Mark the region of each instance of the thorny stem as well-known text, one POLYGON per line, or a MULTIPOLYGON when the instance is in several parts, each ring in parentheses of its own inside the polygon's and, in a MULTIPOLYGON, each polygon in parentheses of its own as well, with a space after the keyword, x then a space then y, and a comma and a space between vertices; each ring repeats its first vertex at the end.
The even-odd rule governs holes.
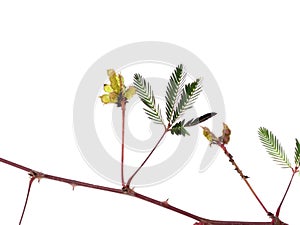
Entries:
MULTIPOLYGON (((232 155, 227 151, 227 149, 224 144, 218 141, 217 143, 222 149, 226 155, 229 159, 229 160, 235 168, 235 169, 239 174, 244 181, 248 187, 259 203, 266 213, 272 220, 271 224, 274 225, 287 225, 279 219, 277 214, 276 212, 276 216, 274 216, 274 214, 268 211, 260 199, 257 195, 254 190, 250 184, 247 179, 249 178, 248 176, 244 175, 242 171, 238 166, 234 160, 232 155)), ((200 225, 202 225, 201 223, 200 225)), ((290 184, 289 185, 290 187, 290 184)))
POLYGON ((135 176, 148 160, 151 156, 157 147, 163 139, 163 138, 169 130, 167 129, 169 128, 166 128, 163 133, 162 135, 151 151, 142 163, 138 168, 132 175, 127 182, 127 185, 125 186, 130 187, 131 182, 132 180, 135 176))
POLYGON ((277 209, 276 213, 276 217, 279 217, 281 207, 283 203, 288 192, 292 182, 295 174, 296 174, 298 171, 299 173, 298 168, 297 166, 294 170, 293 168, 293 171, 290 181, 283 197, 277 209))
MULTIPOLYGON (((0 158, 0 162, 27 172, 32 176, 30 181, 28 190, 29 190, 34 179, 38 179, 39 180, 43 178, 52 180, 66 183, 72 186, 73 190, 77 186, 81 186, 89 188, 101 190, 120 194, 124 194, 141 199, 142 200, 155 204, 168 209, 175 212, 198 221, 200 221, 195 224, 202 225, 273 225, 273 222, 251 222, 229 221, 225 221, 211 220, 197 216, 193 214, 183 210, 170 205, 167 201, 160 201, 138 193, 128 187, 124 187, 120 189, 97 185, 79 181, 74 180, 60 177, 42 173, 36 171, 29 168, 2 158, 0 158)), ((29 191, 28 191, 26 201, 27 203, 29 196, 29 191)), ((25 210, 23 210, 22 217, 23 215, 25 210)), ((26 202, 25 204, 25 208, 26 206, 26 202)), ((20 223, 21 225, 21 220, 20 223)))
POLYGON ((176 212, 180 214, 184 215, 188 217, 196 220, 199 221, 198 225, 271 225, 271 222, 252 222, 234 221, 225 221, 211 220, 204 218, 198 216, 180 209, 173 206, 168 203, 168 200, 163 201, 159 201, 143 195, 136 192, 134 192, 134 196, 141 199, 152 203, 176 212))
POLYGON ((255 192, 250 184, 247 179, 248 177, 249 176, 245 176, 236 163, 233 159, 233 157, 227 150, 227 149, 223 143, 218 143, 219 146, 223 149, 224 153, 228 156, 229 160, 235 168, 235 170, 239 173, 241 177, 244 181, 250 190, 262 207, 266 213, 270 216, 270 213, 266 208, 260 199, 255 192))
POLYGON ((32 175, 29 181, 28 189, 26 198, 23 209, 22 213, 20 218, 19 225, 21 225, 23 218, 26 208, 29 197, 30 192, 32 184, 35 179, 34 175, 33 177, 32 175))
POLYGON ((125 186, 124 175, 124 144, 125 128, 125 119, 126 103, 126 99, 122 99, 124 100, 121 100, 122 119, 122 138, 121 143, 122 141, 121 146, 121 180, 123 188, 125 186))

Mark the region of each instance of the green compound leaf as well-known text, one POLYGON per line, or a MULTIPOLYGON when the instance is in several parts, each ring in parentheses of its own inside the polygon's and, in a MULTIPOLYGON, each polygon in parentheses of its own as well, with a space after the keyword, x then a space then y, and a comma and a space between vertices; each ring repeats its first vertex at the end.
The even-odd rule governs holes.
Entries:
POLYGON ((164 124, 162 119, 161 112, 161 111, 158 104, 157 106, 155 99, 153 91, 149 83, 139 74, 134 74, 134 81, 133 83, 137 94, 141 100, 148 108, 144 108, 145 113, 147 114, 149 119, 153 120, 155 123, 160 124, 164 124))
POLYGON ((186 84, 183 89, 181 94, 180 99, 177 105, 172 118, 171 122, 174 123, 187 109, 191 108, 193 104, 196 100, 201 92, 202 88, 200 84, 202 80, 198 79, 197 80, 191 83, 186 84))
POLYGON ((196 118, 192 119, 188 121, 184 124, 184 127, 188 127, 197 125, 209 119, 217 114, 218 113, 212 112, 210 113, 208 113, 196 118))
POLYGON ((274 134, 263 127, 260 127, 258 132, 260 140, 262 144, 266 149, 268 153, 272 158, 275 162, 284 168, 291 168, 291 164, 286 154, 278 140, 274 134))
POLYGON ((190 135, 186 129, 185 130, 184 124, 184 120, 179 122, 178 122, 175 124, 173 126, 170 130, 171 132, 171 134, 181 135, 185 136, 186 135, 190 135))
POLYGON ((171 132, 171 134, 181 135, 185 136, 186 135, 190 135, 188 131, 184 128, 194 126, 200 124, 200 123, 205 121, 217 114, 218 113, 211 112, 213 113, 208 113, 199 117, 192 119, 186 122, 183 120, 174 124, 170 130, 171 132))
POLYGON ((169 80, 167 87, 165 99, 166 101, 166 111, 167 121, 170 123, 175 110, 175 107, 179 100, 179 98, 183 88, 186 76, 186 73, 183 73, 183 67, 181 63, 180 65, 178 65, 170 77, 169 80))
POLYGON ((298 140, 296 138, 296 142, 295 153, 294 158, 296 166, 298 166, 299 168, 300 164, 300 144, 298 140))

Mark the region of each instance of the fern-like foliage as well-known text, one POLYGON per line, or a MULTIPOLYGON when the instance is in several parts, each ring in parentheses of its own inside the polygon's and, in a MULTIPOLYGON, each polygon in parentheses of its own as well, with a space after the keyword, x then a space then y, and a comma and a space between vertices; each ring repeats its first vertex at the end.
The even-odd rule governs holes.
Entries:
POLYGON ((179 122, 178 122, 172 126, 171 131, 170 129, 172 135, 173 134, 186 136, 184 135, 190 135, 188 131, 185 129, 184 124, 184 120, 179 122))
POLYGON ((188 131, 187 132, 186 127, 189 127, 194 126, 200 124, 200 123, 205 121, 216 115, 218 113, 213 112, 212 113, 208 113, 196 118, 190 120, 186 122, 185 121, 185 120, 180 121, 173 125, 170 131, 171 131, 171 134, 181 135, 185 136, 186 135, 190 135, 188 131))
POLYGON ((166 101, 166 111, 167 121, 170 123, 172 119, 175 109, 176 105, 178 102, 181 92, 183 88, 186 76, 186 73, 183 73, 183 67, 180 63, 180 65, 178 65, 170 77, 167 87, 165 99, 166 101))
POLYGON ((208 113, 200 117, 192 119, 185 123, 185 120, 175 123, 183 114, 187 109, 191 108, 193 104, 196 100, 202 90, 201 83, 200 79, 185 85, 186 73, 183 72, 183 65, 178 65, 170 77, 167 87, 165 99, 166 101, 166 115, 168 123, 166 127, 163 121, 160 108, 158 104, 156 104, 154 94, 150 85, 140 74, 135 74, 133 83, 137 94, 143 103, 147 106, 144 110, 150 119, 156 123, 163 124, 172 134, 181 135, 189 135, 188 130, 187 132, 186 127, 194 126, 216 115, 216 113, 208 113))
POLYGON ((201 83, 200 79, 197 79, 197 80, 191 83, 186 84, 183 89, 181 94, 180 99, 175 109, 171 122, 174 123, 187 109, 191 108, 193 104, 196 100, 201 92, 202 88, 200 83, 201 83))
POLYGON ((260 140, 262 144, 266 149, 268 153, 273 159, 276 162, 284 168, 291 168, 291 164, 286 154, 278 140, 274 134, 265 128, 264 127, 260 127, 258 132, 260 140))
POLYGON ((295 153, 294 158, 296 166, 298 166, 299 168, 300 164, 300 144, 298 140, 296 138, 296 142, 295 153))
POLYGON ((161 114, 161 111, 158 104, 156 104, 156 103, 153 91, 149 83, 139 74, 135 74, 134 77, 134 81, 133 83, 137 94, 141 100, 148 108, 144 108, 145 113, 147 114, 149 119, 153 120, 155 123, 162 124, 164 125, 161 114))

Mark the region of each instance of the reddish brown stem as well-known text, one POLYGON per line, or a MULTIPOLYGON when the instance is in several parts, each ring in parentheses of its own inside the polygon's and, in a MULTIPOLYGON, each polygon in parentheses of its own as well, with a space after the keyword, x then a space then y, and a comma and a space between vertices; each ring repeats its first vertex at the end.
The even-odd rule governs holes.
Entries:
POLYGON ((126 186, 129 187, 130 187, 131 182, 132 180, 140 170, 145 164, 151 156, 156 149, 157 147, 160 143, 166 134, 169 130, 166 128, 162 135, 151 151, 142 163, 138 168, 132 175, 128 180, 126 186))
POLYGON ((282 205, 288 192, 292 182, 295 174, 298 172, 298 168, 296 167, 293 171, 292 175, 286 190, 284 195, 278 207, 276 212, 276 216, 279 217, 280 212, 281 208, 282 205))
POLYGON ((195 220, 200 221, 199 225, 271 225, 271 222, 253 222, 233 221, 225 221, 211 220, 204 218, 198 216, 180 209, 169 204, 168 201, 159 201, 143 195, 136 192, 135 191, 133 195, 138 198, 159 206, 166 208, 170 210, 186 216, 195 220))
POLYGON ((241 169, 240 169, 236 163, 233 159, 233 157, 227 150, 226 146, 222 143, 218 143, 219 146, 223 149, 224 153, 228 156, 229 160, 235 168, 235 170, 239 173, 241 177, 244 181, 248 187, 259 203, 264 210, 267 214, 269 217, 270 213, 266 208, 260 199, 257 195, 254 190, 250 184, 247 179, 248 177, 243 174, 241 169))
POLYGON ((1 162, 3 163, 19 169, 27 172, 30 172, 33 171, 29 168, 19 164, 12 162, 2 158, 0 158, 0 162, 1 162))
POLYGON ((92 184, 75 180, 60 177, 42 173, 36 171, 24 166, 15 163, 2 158, 0 158, 0 162, 4 163, 11 166, 27 172, 31 175, 31 178, 29 186, 25 204, 22 216, 23 217, 25 211, 26 205, 28 201, 30 188, 32 183, 35 178, 39 180, 43 178, 53 180, 70 184, 73 188, 77 186, 81 186, 110 192, 129 195, 151 203, 168 209, 175 212, 193 219, 199 221, 198 225, 272 225, 272 222, 249 222, 229 221, 225 221, 211 220, 204 218, 198 216, 178 208, 171 205, 166 201, 160 201, 138 193, 134 191, 128 187, 123 187, 122 189, 118 189, 109 187, 92 184))
POLYGON ((30 192, 32 184, 35 179, 36 178, 32 176, 29 181, 28 189, 26 198, 23 209, 19 223, 19 225, 21 225, 23 218, 23 217, 25 213, 26 208, 29 197, 30 192))
POLYGON ((112 192, 117 193, 122 193, 124 192, 120 189, 97 185, 79 181, 65 178, 51 175, 38 172, 29 168, 13 162, 2 158, 0 158, 0 162, 11 166, 27 172, 29 173, 29 175, 33 176, 37 179, 40 180, 43 178, 44 178, 57 181, 62 182, 69 184, 73 187, 77 186, 81 186, 89 188, 95 189, 112 192))
POLYGON ((126 186, 125 185, 124 174, 124 146, 125 130, 125 119, 126 103, 126 99, 125 99, 121 101, 122 118, 122 132, 121 149, 121 177, 122 187, 126 186))

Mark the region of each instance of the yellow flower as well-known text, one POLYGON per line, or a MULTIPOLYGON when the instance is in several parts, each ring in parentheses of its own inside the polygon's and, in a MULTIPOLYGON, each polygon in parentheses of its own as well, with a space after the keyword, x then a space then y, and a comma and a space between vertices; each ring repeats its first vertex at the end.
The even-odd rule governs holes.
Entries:
POLYGON ((124 94, 124 97, 127 99, 129 99, 133 97, 133 96, 136 92, 136 91, 135 87, 131 86, 129 86, 126 90, 124 94))
POLYGON ((214 143, 218 142, 218 138, 208 129, 210 128, 204 127, 201 126, 203 130, 203 134, 207 139, 210 143, 210 145, 214 143))
POLYGON ((209 141, 211 142, 213 139, 213 135, 209 129, 210 128, 205 127, 201 127, 203 128, 203 134, 208 140, 209 141))
POLYGON ((110 84, 104 84, 104 88, 103 88, 106 93, 100 96, 99 97, 104 104, 112 103, 116 103, 119 107, 121 103, 121 101, 125 101, 129 99, 134 95, 136 91, 134 87, 130 85, 126 90, 126 86, 124 84, 124 77, 120 74, 116 74, 116 73, 113 69, 109 69, 108 71, 107 69, 107 74, 109 77, 110 84))

